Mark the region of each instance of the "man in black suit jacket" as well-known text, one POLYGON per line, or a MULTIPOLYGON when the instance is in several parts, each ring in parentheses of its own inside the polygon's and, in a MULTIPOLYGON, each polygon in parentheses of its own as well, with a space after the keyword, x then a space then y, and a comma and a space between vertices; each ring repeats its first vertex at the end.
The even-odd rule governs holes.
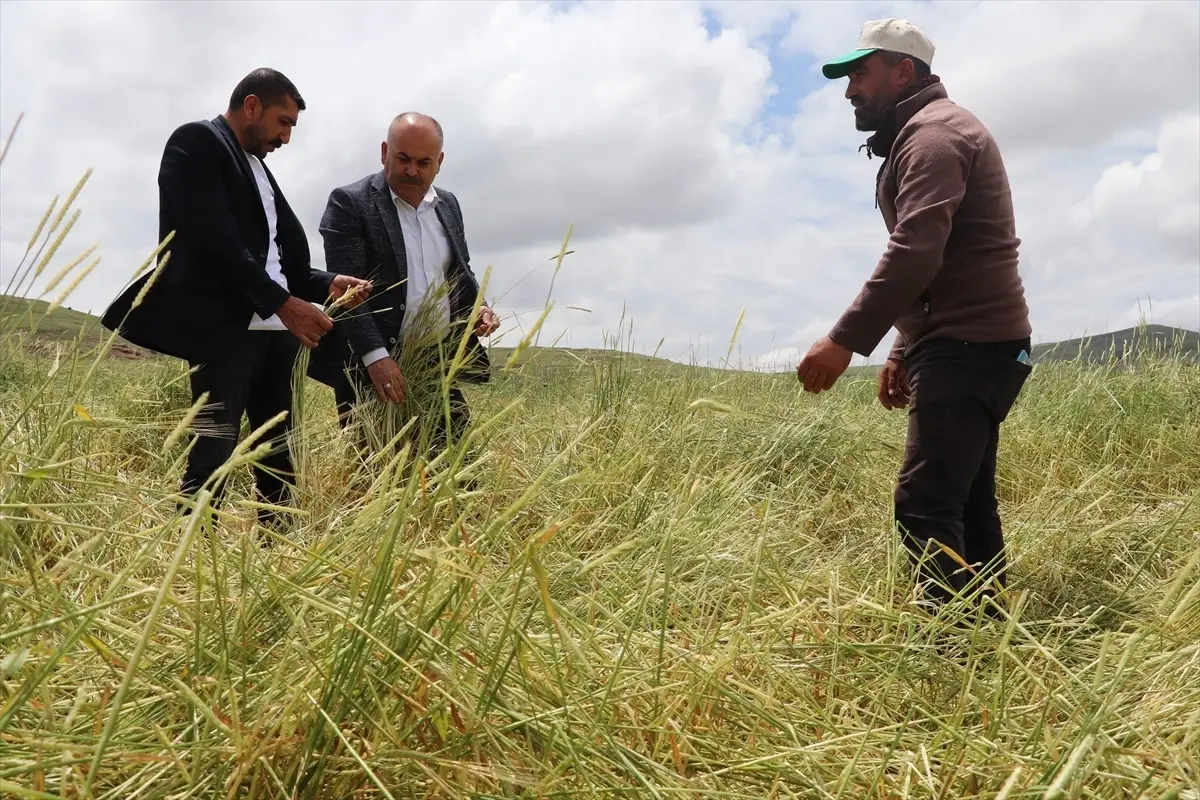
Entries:
MULTIPOLYGON (((314 354, 309 375, 333 387, 343 426, 360 398, 373 392, 384 403, 404 403, 407 382, 397 359, 402 348, 419 340, 444 344, 452 357, 478 297, 479 283, 471 268, 460 205, 453 193, 432 185, 444 159, 442 127, 434 118, 410 111, 395 117, 381 146, 382 170, 331 192, 320 226, 328 270, 369 279, 377 290, 314 354), (420 306, 423 328, 414 333, 420 306)), ((489 363, 478 338, 491 334, 500 326, 491 307, 483 304, 467 343, 469 367, 458 376, 463 382, 487 382, 489 363)), ((469 413, 460 389, 450 387, 450 435, 458 439, 468 423, 469 413)), ((434 431, 434 448, 440 446, 447 432, 439 424, 434 431)), ((429 348, 431 361, 437 358, 436 347, 429 348)))
MULTIPOLYGON (((186 361, 192 369, 191 386, 194 401, 207 392, 207 407, 198 417, 203 429, 189 455, 180 491, 192 496, 232 454, 244 412, 254 430, 285 410, 288 416, 260 439, 273 443, 272 453, 255 468, 255 484, 261 498, 272 505, 287 503, 292 466, 287 444, 292 406, 291 374, 301 344, 311 348, 334 326, 330 318, 313 304, 340 297, 356 286, 353 296, 365 296, 371 287, 360 279, 312 269, 305 232, 262 160, 287 142, 305 104, 293 83, 276 70, 260 69, 249 74, 234 89, 227 112, 214 119, 183 124, 168 139, 159 170, 159 242, 174 234, 154 270, 134 283, 104 312, 102 323, 136 345, 186 361)), ((224 480, 213 487, 216 503, 223 492, 224 480)), ((274 521, 274 514, 260 511, 260 522, 274 521)))

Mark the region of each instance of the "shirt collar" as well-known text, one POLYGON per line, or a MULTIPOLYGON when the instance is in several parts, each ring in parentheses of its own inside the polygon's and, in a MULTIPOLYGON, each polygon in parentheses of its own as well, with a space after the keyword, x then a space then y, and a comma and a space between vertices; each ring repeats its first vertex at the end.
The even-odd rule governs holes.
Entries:
MULTIPOLYGON (((422 207, 432 207, 436 205, 440 198, 433 186, 431 186, 426 194, 423 198, 420 205, 422 207)), ((401 200, 389 184, 389 192, 394 204, 401 200)))

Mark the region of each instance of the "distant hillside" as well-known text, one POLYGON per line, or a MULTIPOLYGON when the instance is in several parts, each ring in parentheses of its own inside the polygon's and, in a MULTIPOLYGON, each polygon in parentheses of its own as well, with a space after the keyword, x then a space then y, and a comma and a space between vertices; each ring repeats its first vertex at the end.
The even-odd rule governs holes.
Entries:
MULTIPOLYGON (((535 366, 539 369, 573 368, 583 364, 593 363, 616 352, 610 349, 590 348, 574 348, 531 346, 520 355, 515 366, 522 367, 535 366)), ((667 367, 679 367, 683 365, 658 357, 632 353, 622 353, 628 358, 641 365, 667 367)), ((494 365, 501 366, 507 363, 515 348, 495 346, 489 349, 489 357, 494 365)))
POLYGON ((1200 361, 1200 332, 1158 325, 1148 325, 1097 335, 1038 345, 1033 348, 1034 361, 1077 361, 1090 364, 1099 364, 1131 360, 1144 353, 1171 355, 1190 360, 1200 361))
MULTIPOLYGON (((60 307, 47 314, 50 304, 45 301, 4 295, 0 295, 0 332, 15 331, 27 336, 28 343, 35 347, 43 347, 56 342, 78 341, 90 345, 99 343, 108 332, 103 327, 98 317, 72 309, 60 307)), ((155 355, 119 338, 110 350, 111 355, 122 358, 147 358, 155 355)))
MULTIPOLYGON (((4 295, 0 295, 0 317, 3 321, 3 329, 8 329, 14 322, 16 328, 27 331, 36 329, 37 335, 58 338, 74 338, 86 329, 102 330, 99 319, 86 313, 62 307, 56 309, 47 316, 48 302, 4 295)), ((89 334, 97 335, 94 331, 89 330, 89 334)))
MULTIPOLYGON (((1167 353, 1189 360, 1200 362, 1200 332, 1158 325, 1148 325, 1093 336, 1037 345, 1032 350, 1036 362, 1080 361, 1091 365, 1129 360, 1144 352, 1167 353)), ((82 338, 86 343, 98 342, 106 333, 98 318, 87 313, 60 307, 47 316, 48 302, 0 295, 0 330, 36 331, 33 339, 47 341, 82 338)), ((521 367, 536 366, 539 370, 571 368, 580 364, 593 363, 615 351, 589 348, 530 347, 523 353, 518 362, 521 367)), ((154 355, 121 340, 114 348, 114 355, 127 358, 150 357, 154 355)), ((679 367, 684 366, 663 358, 636 354, 625 354, 642 366, 679 367)), ((490 351, 492 362, 498 366, 505 364, 513 351, 513 347, 493 347, 490 351)), ((870 373, 878 370, 878 366, 852 367, 848 374, 870 373)))
MULTIPOLYGON (((49 303, 39 300, 0 295, 0 331, 16 330, 25 334, 34 333, 29 338, 33 344, 79 339, 88 345, 98 343, 107 333, 96 316, 75 310, 61 307, 48 314, 49 303)), ((533 346, 526 349, 518 359, 517 367, 536 366, 539 370, 547 369, 572 368, 580 364, 592 363, 615 351, 601 349, 548 347, 533 346)), ((120 339, 113 349, 115 356, 130 358, 151 358, 157 356, 120 339)), ((492 362, 498 366, 506 364, 515 347, 493 347, 489 351, 492 362)), ((665 359, 637 354, 627 354, 630 358, 647 365, 671 366, 675 363, 665 359)))

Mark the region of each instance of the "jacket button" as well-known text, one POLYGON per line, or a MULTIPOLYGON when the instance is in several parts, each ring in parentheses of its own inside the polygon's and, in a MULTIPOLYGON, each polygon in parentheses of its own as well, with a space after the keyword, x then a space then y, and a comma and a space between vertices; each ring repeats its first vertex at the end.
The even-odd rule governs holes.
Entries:
POLYGON ((390 337, 389 339, 389 343, 393 345, 397 342, 395 337, 390 337))

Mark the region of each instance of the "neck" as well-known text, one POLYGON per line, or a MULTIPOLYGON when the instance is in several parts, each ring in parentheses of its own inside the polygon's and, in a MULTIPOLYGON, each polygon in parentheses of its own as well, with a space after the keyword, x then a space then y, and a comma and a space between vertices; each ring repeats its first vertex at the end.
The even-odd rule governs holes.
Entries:
POLYGON ((427 190, 408 186, 398 187, 392 186, 392 191, 401 199, 414 209, 418 207, 427 193, 427 190))
POLYGON ((897 117, 897 106, 918 94, 925 89, 941 81, 935 74, 927 77, 918 79, 903 88, 889 105, 880 124, 872 136, 870 136, 860 150, 866 149, 869 159, 873 154, 885 158, 889 156, 891 148, 901 126, 901 122, 897 117))
POLYGON ((246 138, 245 128, 230 111, 225 111, 222 116, 230 127, 244 152, 248 150, 246 138))

